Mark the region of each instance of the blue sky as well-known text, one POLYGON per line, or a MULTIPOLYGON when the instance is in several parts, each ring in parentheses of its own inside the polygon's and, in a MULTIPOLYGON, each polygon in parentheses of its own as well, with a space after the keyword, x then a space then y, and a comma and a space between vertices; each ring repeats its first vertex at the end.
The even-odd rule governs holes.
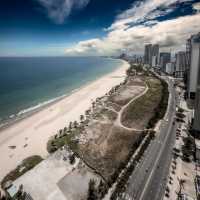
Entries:
POLYGON ((164 50, 168 48, 177 49, 185 47, 182 44, 189 35, 200 31, 198 20, 200 20, 199 7, 200 7, 199 0, 146 0, 142 1, 126 0, 32 0, 2 0, 0 8, 0 56, 20 56, 77 55, 108 55, 117 54, 127 50, 137 53, 141 53, 145 43, 153 42, 160 43, 164 50))

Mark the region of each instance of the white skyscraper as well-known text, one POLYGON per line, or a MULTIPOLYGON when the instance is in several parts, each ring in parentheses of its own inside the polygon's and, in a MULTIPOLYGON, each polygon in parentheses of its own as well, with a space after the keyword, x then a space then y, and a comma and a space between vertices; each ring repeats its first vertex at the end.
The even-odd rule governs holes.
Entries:
MULTIPOLYGON (((199 60, 198 65, 198 71, 197 82, 196 93, 195 98, 195 102, 194 111, 195 109, 194 115, 194 119, 193 128, 196 132, 200 133, 200 59, 197 60, 199 60)), ((199 56, 200 58, 200 54, 199 52, 199 56)))
POLYGON ((188 40, 190 44, 189 63, 189 67, 188 82, 187 89, 188 93, 188 97, 192 99, 196 98, 195 97, 196 89, 197 87, 198 73, 200 58, 200 33, 194 35, 188 40))
POLYGON ((170 75, 173 75, 175 71, 175 64, 172 62, 168 63, 166 65, 166 73, 170 75))

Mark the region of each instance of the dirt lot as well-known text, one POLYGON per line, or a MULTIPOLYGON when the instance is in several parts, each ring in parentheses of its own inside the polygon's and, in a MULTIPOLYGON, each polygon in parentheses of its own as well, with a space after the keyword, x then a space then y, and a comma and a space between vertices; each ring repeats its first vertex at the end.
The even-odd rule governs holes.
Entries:
POLYGON ((83 145, 82 144, 80 149, 84 157, 84 159, 100 172, 105 178, 109 178, 113 173, 119 166, 120 163, 126 159, 131 148, 139 134, 139 133, 132 131, 128 131, 115 126, 116 125, 106 124, 100 124, 99 122, 98 126, 92 129, 94 135, 98 135, 99 136, 92 141, 87 142, 87 143, 83 145))
POLYGON ((99 171, 105 178, 109 178, 119 166, 121 162, 125 161, 131 148, 135 141, 139 137, 140 132, 125 129, 120 127, 116 125, 115 121, 117 118, 122 106, 127 104, 130 100, 142 93, 145 89, 146 84, 143 77, 138 77, 134 78, 129 78, 126 84, 121 86, 112 94, 108 97, 103 100, 102 106, 97 105, 94 109, 94 113, 90 122, 86 128, 85 127, 84 135, 80 141, 79 150, 85 161, 99 171))
POLYGON ((141 93, 144 89, 145 85, 144 78, 142 77, 139 77, 135 78, 129 78, 126 84, 121 86, 114 95, 111 95, 109 99, 112 103, 119 104, 117 105, 122 106, 126 104, 134 97, 141 93))

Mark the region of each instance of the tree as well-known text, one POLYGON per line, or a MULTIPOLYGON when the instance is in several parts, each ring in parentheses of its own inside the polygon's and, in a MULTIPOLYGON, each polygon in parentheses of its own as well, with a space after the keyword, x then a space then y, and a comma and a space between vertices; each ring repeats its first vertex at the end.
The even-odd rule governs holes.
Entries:
POLYGON ((60 129, 59 132, 59 136, 63 135, 62 134, 62 129, 60 129))
POLYGON ((67 127, 64 127, 64 133, 68 132, 67 131, 67 127))
POLYGON ((69 125, 69 131, 71 131, 72 127, 72 122, 70 122, 69 125))
POLYGON ((74 121, 74 128, 77 128, 78 124, 78 122, 76 121, 74 121))
POLYGON ((178 177, 179 186, 179 190, 178 195, 179 197, 182 193, 182 189, 184 189, 184 185, 185 181, 184 179, 179 179, 178 177))
POLYGON ((98 186, 98 192, 101 198, 102 198, 105 193, 107 188, 105 187, 107 187, 106 183, 105 185, 101 179, 100 182, 98 186))
POLYGON ((95 106, 95 102, 92 102, 92 107, 94 110, 95 106))
POLYGON ((84 119, 84 115, 80 115, 80 120, 82 123, 84 119))
POLYGON ((70 164, 74 164, 75 162, 75 155, 73 154, 69 156, 69 158, 70 164))
POLYGON ((87 200, 97 200, 97 197, 95 185, 95 181, 92 179, 90 179, 88 191, 88 195, 87 200))

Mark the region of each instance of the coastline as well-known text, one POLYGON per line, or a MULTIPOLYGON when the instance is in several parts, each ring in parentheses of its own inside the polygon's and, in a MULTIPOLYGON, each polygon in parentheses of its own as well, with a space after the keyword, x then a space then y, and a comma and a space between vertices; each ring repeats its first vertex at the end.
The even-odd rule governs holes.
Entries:
POLYGON ((62 97, 26 115, 20 119, 15 121, 7 126, 0 129, 0 154, 1 158, 0 175, 0 180, 11 170, 13 169, 25 158, 32 155, 40 155, 45 158, 48 154, 46 150, 46 144, 49 138, 53 135, 55 135, 58 130, 67 126, 69 122, 75 120, 79 121, 79 116, 85 112, 91 106, 91 102, 97 98, 103 96, 107 92, 114 86, 120 83, 124 80, 126 70, 129 66, 128 62, 123 61, 123 64, 112 72, 105 75, 93 81, 88 83, 77 89, 73 91, 68 95, 62 97), (16 148, 9 148, 9 146, 16 146, 16 148))
MULTIPOLYGON (((31 107, 25 108, 24 110, 20 110, 19 112, 14 114, 14 113, 5 119, 0 118, 0 135, 2 131, 2 130, 7 128, 12 125, 19 122, 20 121, 27 118, 51 105, 58 102, 67 97, 80 90, 93 82, 107 75, 112 73, 120 67, 122 66, 120 64, 120 66, 115 69, 115 70, 104 75, 96 78, 93 80, 89 81, 86 83, 82 85, 77 88, 75 88, 71 91, 67 93, 65 93, 60 96, 55 97, 43 102, 39 102, 39 103, 31 107)), ((125 63, 125 61, 121 59, 117 58, 108 58, 110 59, 117 60, 117 59, 125 63)), ((0 143, 1 145, 1 140, 0 143)))

